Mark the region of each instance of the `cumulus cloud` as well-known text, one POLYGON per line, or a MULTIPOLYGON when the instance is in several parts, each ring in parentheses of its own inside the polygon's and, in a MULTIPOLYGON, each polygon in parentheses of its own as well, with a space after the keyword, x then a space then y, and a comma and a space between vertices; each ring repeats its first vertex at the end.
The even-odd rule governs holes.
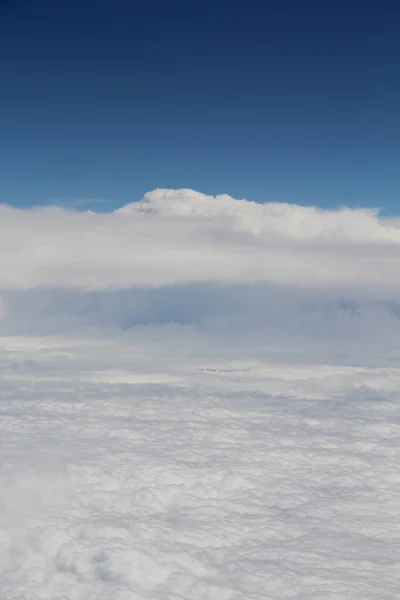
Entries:
POLYGON ((325 287, 379 288, 388 292, 398 291, 400 284, 397 276, 400 266, 400 230, 397 225, 381 219, 376 211, 342 209, 325 211, 311 207, 274 203, 259 204, 222 195, 213 197, 189 190, 156 190, 145 195, 144 199, 107 214, 74 211, 53 207, 19 210, 4 205, 0 207, 0 287, 8 289, 27 289, 46 286, 96 290, 203 283, 236 284, 255 282, 316 288, 325 287))
POLYGON ((129 204, 111 213, 80 212, 58 207, 45 207, 22 210, 0 205, 0 333, 34 333, 109 328, 126 331, 142 325, 152 326, 173 323, 231 335, 234 331, 252 339, 266 335, 276 338, 285 332, 293 338, 342 340, 357 339, 389 340, 399 335, 400 231, 396 220, 381 219, 377 211, 341 209, 326 211, 311 207, 273 203, 259 204, 222 195, 214 197, 189 190, 154 190, 138 202, 129 204))

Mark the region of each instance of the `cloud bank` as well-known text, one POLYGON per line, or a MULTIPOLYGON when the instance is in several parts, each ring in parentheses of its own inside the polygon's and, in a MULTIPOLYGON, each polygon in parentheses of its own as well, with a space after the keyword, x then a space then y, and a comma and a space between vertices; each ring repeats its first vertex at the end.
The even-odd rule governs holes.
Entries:
POLYGON ((29 289, 40 286, 98 290, 200 283, 242 283, 257 282, 310 287, 366 286, 398 291, 399 286, 397 275, 400 265, 400 230, 396 224, 381 219, 376 211, 342 209, 325 211, 310 207, 274 203, 258 204, 244 200, 237 200, 225 195, 213 197, 189 190, 156 190, 145 195, 144 199, 107 214, 80 212, 52 207, 21 210, 2 205, 0 209, 0 287, 10 289, 29 289))
POLYGON ((140 325, 178 323, 182 325, 197 324, 215 329, 240 329, 251 333, 306 330, 307 335, 325 330, 331 336, 377 330, 396 330, 398 325, 400 281, 400 229, 397 219, 382 219, 377 211, 344 208, 328 211, 291 204, 270 203, 260 204, 223 195, 213 197, 190 190, 158 190, 145 194, 141 201, 129 204, 111 213, 81 212, 58 207, 46 207, 22 210, 0 205, 0 332, 50 331, 81 327, 115 327, 124 330, 140 325))

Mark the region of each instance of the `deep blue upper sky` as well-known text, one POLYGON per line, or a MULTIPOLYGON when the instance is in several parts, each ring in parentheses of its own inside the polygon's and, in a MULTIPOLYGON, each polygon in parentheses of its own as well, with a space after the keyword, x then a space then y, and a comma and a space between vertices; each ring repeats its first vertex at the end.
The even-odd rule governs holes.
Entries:
POLYGON ((327 206, 345 204, 384 207, 386 213, 400 213, 400 3, 395 0, 334 1, 308 0, 152 1, 112 0, 0 0, 0 201, 18 205, 77 202, 81 199, 108 200, 109 204, 93 203, 94 208, 107 209, 142 197, 144 192, 159 187, 190 187, 210 194, 224 193, 256 200, 278 200, 327 206))

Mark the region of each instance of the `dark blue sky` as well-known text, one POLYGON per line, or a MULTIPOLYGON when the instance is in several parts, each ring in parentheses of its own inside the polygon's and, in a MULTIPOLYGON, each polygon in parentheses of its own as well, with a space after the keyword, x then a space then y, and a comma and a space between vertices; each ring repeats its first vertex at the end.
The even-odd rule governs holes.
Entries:
POLYGON ((20 205, 66 202, 82 199, 109 200, 109 204, 94 203, 93 207, 106 209, 142 197, 143 193, 156 187, 190 187, 210 194, 224 193, 256 200, 278 200, 329 206, 341 204, 383 206, 386 212, 400 213, 400 3, 395 0, 330 2, 304 0, 192 1, 53 0, 49 1, 0 0, 0 201, 20 205))

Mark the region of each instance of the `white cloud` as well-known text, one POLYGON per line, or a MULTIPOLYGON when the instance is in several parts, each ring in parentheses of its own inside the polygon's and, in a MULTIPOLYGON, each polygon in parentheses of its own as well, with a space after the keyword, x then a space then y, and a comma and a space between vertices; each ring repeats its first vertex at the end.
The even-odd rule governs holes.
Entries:
POLYGON ((292 205, 257 204, 187 191, 155 190, 142 201, 110 214, 81 213, 53 207, 22 211, 0 206, 0 597, 5 600, 131 600, 136 599, 245 600, 394 599, 398 597, 399 476, 399 305, 400 231, 397 220, 382 220, 376 212, 343 210, 325 211, 292 205))
POLYGON ((250 346, 233 347, 221 339, 213 344, 190 331, 165 335, 159 329, 153 332, 136 331, 135 337, 104 341, 60 338, 0 338, 0 371, 2 376, 0 414, 1 461, 0 476, 0 595, 3 600, 133 600, 155 599, 226 600, 314 600, 345 597, 351 600, 397 599, 400 530, 398 429, 400 406, 397 400, 400 368, 333 365, 278 360, 250 346))
POLYGON ((141 202, 130 204, 110 214, 71 211, 53 207, 19 210, 2 205, 0 209, 0 289, 28 289, 40 286, 64 287, 95 290, 203 283, 244 283, 255 282, 313 288, 379 289, 390 295, 399 290, 400 248, 400 231, 396 224, 380 219, 376 212, 344 209, 328 211, 288 204, 267 203, 262 205, 244 200, 235 200, 226 195, 213 197, 188 190, 156 190, 146 195, 141 202))
POLYGON ((183 325, 193 324, 209 331, 237 332, 254 340, 258 336, 281 337, 284 333, 295 339, 367 340, 384 341, 392 347, 392 339, 399 335, 400 233, 396 220, 380 219, 377 212, 346 209, 323 211, 310 207, 269 203, 262 205, 225 196, 212 197, 188 190, 155 190, 140 201, 108 214, 72 211, 54 207, 21 210, 0 206, 0 290, 2 295, 0 333, 38 333, 104 327, 126 330, 139 325, 155 325, 173 322, 183 325))

